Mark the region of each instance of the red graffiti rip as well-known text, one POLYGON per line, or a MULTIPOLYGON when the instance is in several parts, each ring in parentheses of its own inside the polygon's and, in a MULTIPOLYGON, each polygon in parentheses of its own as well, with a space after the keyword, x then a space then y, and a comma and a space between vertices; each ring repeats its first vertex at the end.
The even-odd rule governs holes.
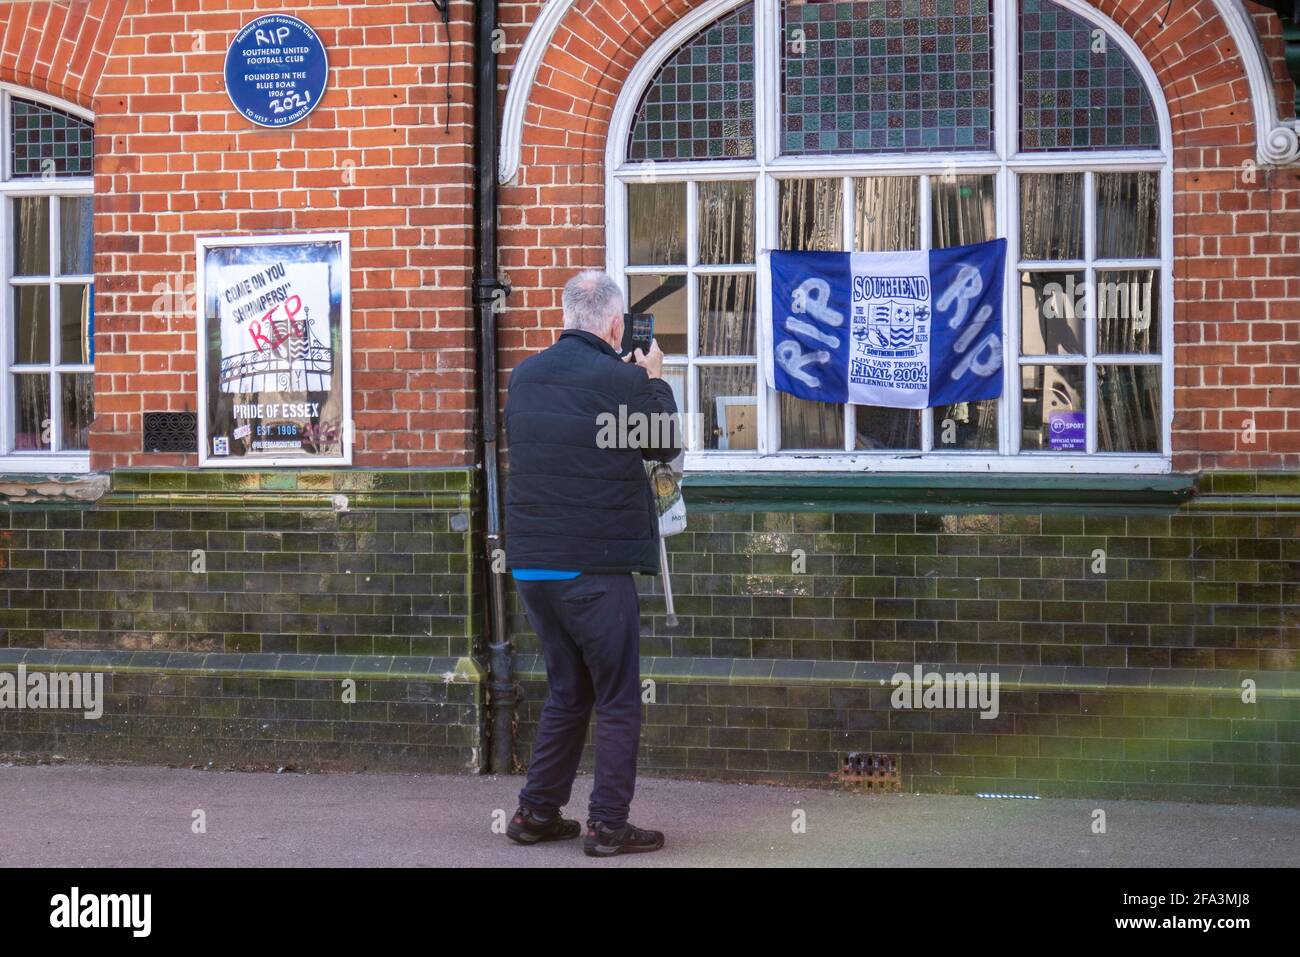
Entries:
POLYGON ((273 317, 282 304, 278 304, 266 312, 260 321, 256 320, 250 323, 249 330, 250 336, 259 351, 275 351, 293 336, 301 337, 305 334, 302 325, 296 321, 296 317, 301 310, 301 298, 293 294, 283 304, 287 320, 282 332, 281 327, 273 317), (263 332, 263 321, 269 328, 269 336, 263 332))

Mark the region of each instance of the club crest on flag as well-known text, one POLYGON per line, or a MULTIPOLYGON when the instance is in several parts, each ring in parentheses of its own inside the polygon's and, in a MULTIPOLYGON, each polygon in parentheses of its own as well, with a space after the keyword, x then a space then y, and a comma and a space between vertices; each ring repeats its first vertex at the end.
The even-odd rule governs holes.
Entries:
POLYGON ((914 304, 892 301, 874 307, 871 317, 876 335, 877 344, 882 348, 891 349, 900 349, 914 345, 916 340, 916 324, 919 316, 926 312, 925 307, 914 304))

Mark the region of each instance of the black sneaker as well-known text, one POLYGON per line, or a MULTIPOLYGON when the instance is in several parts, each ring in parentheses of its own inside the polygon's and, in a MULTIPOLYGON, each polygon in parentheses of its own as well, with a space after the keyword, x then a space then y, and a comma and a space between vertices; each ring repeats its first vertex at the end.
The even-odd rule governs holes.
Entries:
POLYGON ((638 828, 629 823, 618 829, 612 829, 599 822, 589 821, 587 833, 584 842, 584 852, 587 856, 604 857, 627 853, 644 853, 656 851, 662 848, 665 842, 663 832, 638 828))
POLYGON ((525 845, 576 838, 581 832, 581 826, 577 821, 566 820, 557 813, 551 818, 544 817, 520 806, 507 828, 507 836, 514 842, 525 845))

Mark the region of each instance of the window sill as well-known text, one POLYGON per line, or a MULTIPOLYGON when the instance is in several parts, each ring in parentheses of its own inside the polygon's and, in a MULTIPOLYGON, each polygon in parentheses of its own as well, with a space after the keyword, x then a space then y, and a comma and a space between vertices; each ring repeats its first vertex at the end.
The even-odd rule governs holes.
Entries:
POLYGON ((1096 475, 882 473, 786 471, 746 472, 691 470, 683 477, 683 493, 688 506, 708 511, 843 511, 876 512, 899 511, 978 511, 988 509, 1064 510, 1114 507, 1170 511, 1189 501, 1195 490, 1195 476, 1178 475, 1096 475))
POLYGON ((0 506, 24 504, 50 505, 83 503, 96 501, 108 490, 109 480, 107 475, 100 473, 61 472, 48 467, 40 468, 25 461, 26 470, 19 474, 5 470, 11 460, 0 460, 5 465, 0 465, 0 506))
POLYGON ((16 454, 7 456, 0 456, 0 474, 9 475, 19 474, 26 475, 86 473, 90 472, 90 463, 88 454, 75 455, 59 454, 47 454, 31 455, 16 454))

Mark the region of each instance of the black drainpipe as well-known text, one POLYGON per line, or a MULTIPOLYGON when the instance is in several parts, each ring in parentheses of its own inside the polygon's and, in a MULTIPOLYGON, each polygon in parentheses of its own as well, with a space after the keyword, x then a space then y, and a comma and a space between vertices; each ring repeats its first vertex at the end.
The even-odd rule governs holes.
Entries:
POLYGON ((497 0, 479 0, 475 5, 475 64, 476 264, 473 299, 478 323, 480 463, 485 520, 484 552, 481 566, 489 594, 486 605, 488 644, 488 742, 484 771, 507 774, 514 773, 514 727, 517 693, 513 671, 513 648, 507 631, 503 574, 494 570, 497 552, 503 547, 498 465, 498 411, 496 317, 510 289, 498 279, 497 240, 497 165, 498 143, 497 98, 497 0))

